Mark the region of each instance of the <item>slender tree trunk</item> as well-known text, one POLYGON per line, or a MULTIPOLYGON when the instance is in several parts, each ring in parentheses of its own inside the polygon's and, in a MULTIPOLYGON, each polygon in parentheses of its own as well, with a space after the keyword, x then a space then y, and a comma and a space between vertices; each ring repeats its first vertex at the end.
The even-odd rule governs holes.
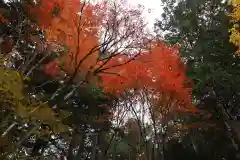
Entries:
POLYGON ((116 160, 116 138, 115 136, 113 147, 113 160, 116 160))
POLYGON ((154 147, 155 144, 153 142, 152 147, 151 152, 152 150, 151 155, 151 156, 150 160, 154 160, 155 158, 155 145, 154 147))
POLYGON ((162 150, 161 155, 161 160, 164 160, 165 158, 165 153, 164 155, 165 151, 165 143, 166 135, 164 135, 166 134, 162 135, 162 143, 161 152, 162 150))
POLYGON ((74 157, 73 150, 77 145, 78 137, 78 132, 79 131, 75 130, 72 135, 72 137, 68 148, 67 159, 69 160, 73 160, 74 157))
POLYGON ((99 134, 93 136, 93 141, 92 154, 92 160, 97 160, 98 159, 97 156, 98 149, 97 151, 98 142, 99 134))

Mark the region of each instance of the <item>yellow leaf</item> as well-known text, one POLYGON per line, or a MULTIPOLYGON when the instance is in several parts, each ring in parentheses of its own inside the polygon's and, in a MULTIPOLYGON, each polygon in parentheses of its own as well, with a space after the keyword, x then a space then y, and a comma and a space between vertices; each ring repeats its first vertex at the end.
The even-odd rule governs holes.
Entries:
POLYGON ((7 94, 7 92, 15 98, 20 100, 21 99, 24 97, 22 91, 23 87, 23 83, 20 74, 16 71, 15 71, 8 69, 0 68, 0 88, 3 89, 7 94))

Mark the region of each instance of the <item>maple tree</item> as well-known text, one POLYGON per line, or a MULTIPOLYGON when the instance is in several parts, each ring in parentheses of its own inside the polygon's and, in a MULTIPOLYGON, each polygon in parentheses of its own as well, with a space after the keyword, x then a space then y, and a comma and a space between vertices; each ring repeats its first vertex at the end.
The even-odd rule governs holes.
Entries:
MULTIPOLYGON (((92 6, 91 4, 82 4, 78 1, 49 1, 45 3, 41 0, 40 15, 45 18, 46 11, 53 12, 58 6, 58 15, 50 18, 50 24, 48 24, 48 18, 42 22, 40 16, 40 25, 45 29, 47 41, 56 41, 61 44, 66 44, 69 48, 66 62, 68 67, 72 65, 79 66, 82 68, 81 72, 87 71, 91 68, 98 67, 97 62, 98 56, 100 51, 98 47, 103 47, 103 49, 111 52, 111 48, 118 51, 119 42, 126 44, 128 39, 127 35, 131 36, 130 39, 134 42, 129 46, 137 49, 142 47, 143 43, 137 34, 141 32, 133 31, 140 27, 144 27, 134 25, 134 22, 142 19, 136 19, 130 24, 131 16, 136 17, 139 12, 132 10, 126 13, 118 19, 117 13, 123 13, 123 8, 119 8, 122 6, 117 6, 107 15, 103 13, 106 6, 106 2, 101 5, 92 6), (107 33, 112 34, 113 40, 110 36, 110 41, 102 42, 107 44, 99 44, 98 37, 98 29, 102 26, 108 25, 104 35, 107 40, 107 33), (75 64, 71 63, 73 56, 79 56, 78 58, 74 58, 75 64), (126 26, 121 26, 122 21, 125 23, 130 23, 126 26), (124 36, 119 38, 119 33, 124 36), (127 31, 119 31, 122 28, 127 31), (116 43, 115 46, 110 43, 116 43), (109 44, 111 47, 107 48, 109 44), (80 10, 79 14, 76 13, 80 10), (122 42, 121 38, 125 41, 122 42), (70 20, 69 17, 73 17, 70 20)), ((184 67, 177 53, 177 49, 173 48, 169 48, 158 42, 152 44, 151 54, 143 53, 134 60, 130 61, 129 52, 124 53, 125 49, 120 51, 125 54, 114 53, 107 57, 107 61, 99 61, 100 66, 104 67, 104 69, 96 69, 102 71, 107 70, 107 72, 117 73, 115 67, 120 68, 120 74, 123 78, 128 76, 128 82, 123 82, 118 76, 114 76, 117 81, 114 80, 114 86, 118 87, 123 90, 130 86, 133 87, 135 80, 139 79, 141 82, 135 84, 142 86, 146 85, 161 91, 175 94, 181 100, 189 101, 191 98, 189 94, 189 90, 183 86, 184 82, 186 79, 184 67), (123 85, 116 85, 118 80, 123 85), (154 73, 157 71, 161 73, 158 74, 154 73), (122 67, 120 64, 126 64, 122 67), (135 74, 130 73, 135 71, 135 74), (147 73, 152 74, 152 75, 145 74, 147 73), (129 85, 125 87, 124 85, 129 85)), ((103 75, 103 82, 107 84, 107 88, 111 88, 111 84, 103 75)), ((57 62, 51 65, 56 68, 57 62)))
POLYGON ((78 72, 83 75, 87 75, 90 71, 96 76, 97 73, 101 73, 102 85, 106 91, 122 93, 124 90, 134 88, 140 89, 145 87, 156 90, 159 93, 163 93, 177 99, 180 104, 191 104, 191 86, 184 86, 191 83, 185 74, 185 67, 179 56, 177 47, 169 47, 158 41, 149 43, 148 35, 145 34, 144 29, 145 26, 140 15, 140 11, 133 9, 127 10, 120 4, 112 4, 105 1, 95 5, 88 3, 75 0, 53 0, 49 1, 45 0, 39 0, 34 3, 26 6, 33 15, 37 15, 36 21, 44 31, 47 44, 53 43, 67 47, 67 54, 58 59, 53 61, 46 65, 45 71, 55 77, 60 71, 60 63, 64 63, 63 69, 70 73, 76 74, 78 72), (107 58, 99 58, 99 54, 104 54, 107 58), (150 53, 147 51, 151 48, 150 53))
MULTIPOLYGON (((189 78, 185 75, 186 67, 181 60, 178 52, 179 46, 168 46, 159 41, 149 41, 149 37, 143 33, 145 25, 143 23, 138 10, 127 10, 120 4, 103 2, 96 5, 89 4, 84 2, 74 1, 39 1, 40 5, 32 9, 32 12, 37 12, 39 15, 39 23, 45 32, 47 41, 51 41, 60 45, 66 45, 68 49, 68 54, 61 57, 61 61, 64 61, 64 69, 69 74, 75 75, 79 73, 83 79, 88 78, 88 81, 98 76, 103 80, 98 84, 104 88, 105 92, 117 95, 124 94, 125 91, 133 89, 142 90, 147 89, 153 91, 158 98, 158 104, 162 103, 166 99, 162 97, 169 97, 169 101, 174 104, 172 110, 183 111, 188 111, 195 112, 196 110, 192 105, 191 89, 193 84, 189 78), (108 12, 102 12, 108 9, 109 5, 112 7, 108 12), (100 54, 104 54, 105 57, 99 57, 100 54), (46 16, 46 11, 50 12, 46 16), (138 34, 142 32, 142 37, 138 34), (89 78, 89 74, 93 76, 89 78)), ((54 76, 60 72, 60 63, 57 59, 46 66, 46 71, 54 76)), ((169 102, 164 102, 167 106, 169 102)))

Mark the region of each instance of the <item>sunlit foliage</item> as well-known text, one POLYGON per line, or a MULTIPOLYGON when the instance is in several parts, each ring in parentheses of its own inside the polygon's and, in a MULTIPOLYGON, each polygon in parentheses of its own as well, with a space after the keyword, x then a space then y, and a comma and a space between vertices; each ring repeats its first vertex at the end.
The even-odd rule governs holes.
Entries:
MULTIPOLYGON (((239 47, 240 43, 240 39, 239 24, 238 24, 240 20, 240 1, 238 0, 232 0, 232 6, 233 8, 231 14, 230 12, 231 21, 233 24, 232 28, 230 30, 231 36, 230 34, 230 39, 229 41, 235 45, 237 47, 239 47)), ((240 53, 240 49, 239 48, 236 52, 236 53, 240 53)))

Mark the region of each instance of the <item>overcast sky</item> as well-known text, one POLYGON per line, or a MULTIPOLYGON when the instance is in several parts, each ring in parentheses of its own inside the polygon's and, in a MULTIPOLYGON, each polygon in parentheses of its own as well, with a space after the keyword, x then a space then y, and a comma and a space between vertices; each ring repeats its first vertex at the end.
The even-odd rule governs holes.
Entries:
POLYGON ((137 5, 140 4, 144 6, 145 7, 145 11, 144 14, 146 22, 150 23, 149 24, 149 27, 153 29, 153 25, 155 21, 155 19, 159 19, 160 18, 163 11, 161 4, 161 0, 126 0, 129 4, 133 5, 137 5), (151 12, 149 13, 148 11, 150 8, 151 12))

